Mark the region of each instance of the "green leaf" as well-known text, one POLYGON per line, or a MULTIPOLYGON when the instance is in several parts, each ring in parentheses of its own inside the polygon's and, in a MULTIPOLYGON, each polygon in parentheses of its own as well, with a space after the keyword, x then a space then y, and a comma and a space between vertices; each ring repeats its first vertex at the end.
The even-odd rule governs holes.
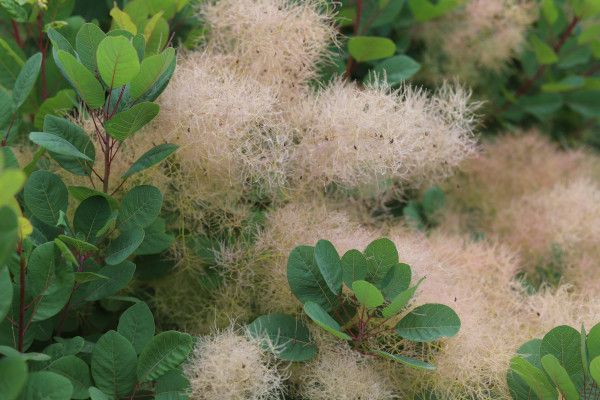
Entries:
POLYGON ((305 361, 313 358, 317 351, 317 347, 313 342, 308 328, 300 321, 291 316, 283 314, 272 314, 260 316, 248 326, 248 335, 252 338, 259 339, 259 342, 265 350, 274 351, 276 356, 282 359, 290 361, 305 361), (272 346, 260 338, 268 337, 272 346))
POLYGON ((83 186, 69 186, 68 191, 75 199, 81 202, 90 197, 97 196, 102 196, 107 200, 110 207, 113 210, 117 209, 119 204, 113 197, 107 194, 100 191, 83 186))
POLYGON ((410 285, 412 277, 412 272, 410 266, 404 263, 398 263, 393 265, 385 276, 382 282, 382 293, 387 301, 392 301, 402 292, 406 290, 410 285))
POLYGON ((396 247, 392 241, 386 238, 382 238, 374 241, 368 245, 364 252, 365 257, 367 261, 367 280, 381 290, 383 280, 390 269, 400 261, 396 247))
POLYGON ((26 61, 19 74, 14 85, 12 93, 12 106, 13 112, 16 112, 19 107, 24 103, 34 85, 41 67, 42 58, 42 54, 38 52, 32 56, 26 61))
POLYGON ((10 17, 12 19, 16 22, 26 22, 27 18, 27 12, 25 8, 21 7, 18 3, 13 0, 0 0, 0 6, 10 17))
POLYGON ((101 279, 108 279, 108 277, 98 274, 91 272, 75 272, 75 281, 80 284, 90 282, 101 279))
POLYGON ((110 89, 124 85, 131 81, 139 72, 140 65, 136 50, 132 45, 129 40, 121 36, 112 37, 108 35, 99 45, 97 51, 97 59, 99 72, 104 82, 110 89))
MULTIPOLYGON (((20 70, 24 64, 24 54, 23 58, 12 48, 6 40, 6 38, 0 38, 0 85, 9 90, 12 90, 20 70)), ((12 115, 12 107, 6 107, 5 112, 10 112, 12 115)), ((11 101, 11 95, 9 94, 9 101, 11 101)), ((18 51, 22 53, 22 51, 17 47, 18 51)), ((3 101, 2 104, 10 104, 3 101)))
POLYGON ((56 30, 51 27, 48 31, 48 36, 52 43, 54 48, 53 50, 57 52, 60 50, 64 51, 70 54, 75 57, 77 57, 76 53, 70 42, 60 33, 56 30))
POLYGON ((102 391, 95 387, 91 387, 88 389, 90 396, 91 400, 109 400, 108 396, 103 393, 102 391))
POLYGON ((580 349, 582 360, 582 364, 585 376, 589 375, 589 357, 587 345, 587 337, 583 323, 582 324, 580 336, 580 349))
POLYGON ((27 367, 24 361, 18 356, 11 356, 0 359, 0 393, 2 394, 2 398, 8 400, 13 400, 17 398, 27 379, 27 367))
POLYGON ((563 101, 561 96, 556 93, 544 93, 530 96, 526 95, 520 97, 517 105, 524 111, 536 117, 541 121, 543 121, 549 117, 563 106, 563 101))
POLYGON ((137 362, 137 356, 135 351, 130 342, 125 338, 115 331, 111 330, 102 336, 95 345, 92 352, 91 363, 91 372, 96 386, 103 392, 117 399, 131 393, 137 382, 135 370, 135 366, 137 362))
POLYGON ((134 38, 134 35, 129 31, 122 29, 114 29, 107 32, 107 37, 118 37, 120 36, 125 38, 130 41, 134 38))
POLYGON ((35 248, 30 256, 27 269, 27 276, 30 282, 30 289, 32 297, 37 298, 32 307, 36 311, 31 321, 41 321, 49 318, 61 311, 68 301, 72 291, 74 283, 74 277, 73 268, 67 265, 61 258, 61 254, 55 246, 54 242, 48 242, 35 248))
POLYGON ((367 36, 358 36, 351 38, 348 42, 348 48, 351 56, 358 62, 370 61, 393 56, 396 50, 396 46, 394 42, 387 38, 367 36))
MULTIPOLYGON (((4 263, 10 255, 14 254, 18 237, 19 229, 19 225, 17 217, 13 209, 7 206, 0 206, 0 221, 2 221, 2 225, 0 225, 0 268, 4 267, 4 263)), ((1 305, 0 309, 2 309, 1 305)))
POLYGON ((542 10, 545 17, 547 21, 551 24, 553 24, 558 18, 558 10, 554 2, 554 0, 542 0, 542 10))
POLYGON ((307 301, 304 306, 304 310, 307 315, 318 325, 335 336, 347 340, 352 340, 352 338, 345 333, 341 332, 341 328, 339 324, 320 306, 316 303, 309 301, 307 301))
POLYGON ((74 56, 62 50, 57 50, 57 57, 60 64, 64 71, 65 76, 71 85, 92 111, 102 106, 105 100, 104 91, 100 83, 89 70, 84 67, 74 56))
POLYGON ((599 37, 600 37, 600 25, 590 25, 586 27, 583 28, 585 29, 578 37, 577 44, 582 45, 586 44, 599 37))
POLYGON ((420 64, 410 57, 405 55, 396 55, 385 60, 377 64, 373 70, 373 72, 377 73, 379 81, 384 81, 384 71, 386 80, 389 85, 393 85, 398 84, 410 78, 420 70, 421 66, 420 64))
POLYGON ((174 331, 161 332, 156 336, 145 346, 140 355, 137 366, 137 376, 140 382, 149 382, 154 381, 169 371, 182 363, 187 357, 192 348, 192 339, 190 335, 174 331))
POLYGON ((24 188, 24 194, 25 202, 30 211, 41 221, 51 226, 57 225, 60 211, 66 212, 68 204, 68 192, 62 180, 55 174, 45 171, 34 171, 27 181, 24 188))
POLYGON ((414 309, 405 316, 395 327, 398 335, 406 339, 419 342, 428 342, 443 337, 450 338, 458 333, 461 323, 459 318, 453 310, 448 306, 440 304, 425 304, 414 309))
POLYGON ((149 42, 154 31, 159 21, 162 17, 164 13, 163 11, 159 11, 159 12, 153 15, 152 16, 147 22, 144 26, 143 33, 144 36, 146 41, 149 42))
POLYGON ((429 370, 436 370, 435 366, 429 363, 407 357, 402 356, 388 353, 383 351, 377 350, 371 350, 373 354, 379 355, 392 360, 398 362, 416 369, 429 370))
POLYGON ((573 382, 578 386, 583 379, 583 369, 581 364, 580 333, 575 329, 566 325, 562 325, 554 328, 547 333, 542 340, 540 348, 540 357, 543 359, 545 355, 550 354, 557 358, 561 366, 563 366, 573 382))
POLYGON ((532 46, 539 64, 542 65, 549 65, 558 62, 558 57, 553 49, 548 45, 541 40, 535 34, 530 37, 530 42, 532 46))
POLYGON ((584 65, 588 63, 592 57, 592 50, 586 46, 572 49, 565 49, 563 52, 559 53, 559 60, 556 66, 558 68, 566 70, 570 70, 577 66, 584 65))
POLYGON ((349 289, 354 281, 366 279, 367 269, 367 262, 363 254, 359 251, 355 249, 351 249, 344 254, 341 260, 342 273, 343 281, 349 289))
POLYGON ((144 232, 142 228, 138 227, 135 227, 124 232, 114 240, 112 241, 107 250, 106 255, 105 262, 110 265, 115 265, 120 263, 132 254, 142 242, 144 238, 144 232))
POLYGON ((174 234, 170 232, 165 232, 166 221, 162 218, 158 217, 155 221, 144 229, 145 234, 143 243, 136 249, 135 254, 138 255, 159 254, 168 248, 174 242, 174 234))
POLYGON ((404 207, 402 211, 406 221, 409 226, 420 231, 424 231, 425 229, 426 222, 424 221, 420 211, 420 207, 418 203, 414 200, 410 200, 407 206, 404 207))
POLYGON ((600 323, 594 326, 590 331, 587 338, 587 347, 590 360, 600 356, 600 323))
POLYGON ((104 128, 114 139, 122 141, 129 137, 149 123, 158 114, 160 107, 158 104, 147 102, 143 102, 135 105, 129 109, 115 115, 109 120, 105 124, 104 128))
MULTIPOLYGON (((59 91, 52 97, 47 98, 40 106, 35 115, 34 122, 34 127, 37 129, 43 129, 45 117, 48 115, 53 115, 59 117, 66 115, 72 108, 78 104, 75 91, 69 89, 64 89, 59 91)), ((50 133, 56 133, 55 131, 50 133)))
POLYGON ((66 243, 69 244, 79 250, 90 251, 98 251, 98 248, 96 246, 86 242, 70 237, 63 235, 59 235, 60 240, 61 240, 66 243))
MULTIPOLYGON (((108 201, 103 196, 92 196, 83 200, 76 210, 73 219, 73 228, 75 233, 82 232, 86 242, 94 242, 100 229, 106 225, 112 214, 108 201)), ((94 249, 85 249, 89 251, 94 249)))
POLYGON ((173 369, 158 379, 155 390, 155 400, 188 400, 190 383, 183 372, 177 369, 173 369))
POLYGON ((358 301, 364 306, 368 308, 374 308, 379 306, 383 304, 384 300, 383 296, 379 290, 375 286, 370 283, 366 281, 355 281, 352 285, 352 289, 358 301))
POLYGON ((319 240, 315 247, 315 259, 322 276, 325 280, 329 288, 335 295, 340 296, 342 289, 342 271, 340 258, 335 248, 332 243, 326 240, 319 240))
MULTIPOLYGON (((4 319, 10 309, 11 304, 13 296, 13 287, 11 278, 8 267, 0 266, 0 293, 2 293, 2 296, 0 296, 0 321, 4 321, 4 319)), ((3 265, 3 262, 0 262, 0 265, 3 265)), ((2 220, 3 224, 5 222, 2 220)), ((1 389, 0 393, 2 393, 1 389)), ((1 213, 0 216, 1 219, 1 213)))
POLYGON ((158 19, 150 37, 147 41, 146 48, 146 56, 154 55, 160 53, 168 42, 169 34, 169 26, 167 22, 164 17, 158 19))
POLYGON ((64 256, 65 260, 72 262, 74 266, 78 266, 78 263, 74 256, 68 247, 67 247, 65 243, 60 240, 60 239, 57 238, 53 240, 55 244, 59 249, 62 255, 64 256))
POLYGON ((88 161, 93 161, 91 158, 81 152, 69 142, 61 137, 50 133, 42 132, 30 132, 29 139, 40 146, 46 148, 50 152, 62 155, 85 159, 88 161))
POLYGON ((0 346, 0 354, 8 357, 13 356, 17 356, 24 361, 46 361, 52 358, 48 355, 43 353, 37 353, 33 352, 27 353, 21 353, 17 350, 11 347, 7 346, 0 346))
POLYGON ((121 315, 117 329, 117 332, 130 341, 137 354, 140 354, 149 341, 153 338, 155 331, 154 319, 152 313, 148 307, 144 302, 139 302, 130 307, 121 315))
POLYGON ((600 356, 593 358, 590 364, 590 374, 596 383, 597 384, 597 386, 600 381, 600 356))
MULTIPOLYGON (((143 35, 138 33, 132 40, 132 44, 134 47, 138 56, 138 60, 142 63, 143 58, 144 60, 146 41, 143 35)), ((140 73, 142 69, 140 65, 140 73)), ((136 78, 141 74, 136 75, 136 76, 136 78)))
MULTIPOLYGON (((174 72, 176 65, 176 57, 174 57, 164 73, 162 73, 154 83, 138 97, 133 99, 136 102, 142 102, 153 101, 163 92, 171 78, 174 72)), ((164 54, 166 52, 169 50, 165 50, 164 54)))
POLYGON ((175 57, 175 52, 173 48, 168 48, 162 53, 147 58, 142 61, 140 68, 140 73, 132 80, 130 88, 130 95, 132 99, 136 100, 145 94, 158 82, 160 78, 168 69, 175 57))
POLYGON ((600 90, 583 90, 564 94, 565 102, 569 107, 585 117, 592 118, 600 118, 600 107, 597 105, 600 104, 600 90))
POLYGON ((436 186, 431 186, 426 192, 423 199, 423 211, 428 221, 434 222, 436 217, 439 212, 446 204, 446 197, 444 192, 440 188, 436 186))
POLYGON ((149 225, 155 220, 159 213, 162 206, 162 195, 159 189, 155 187, 147 185, 141 185, 133 188, 126 194, 121 203, 116 223, 121 230, 128 230, 137 227, 145 227, 149 225))
MULTIPOLYGON (((510 368, 507 373, 507 382, 509 387, 509 391, 514 400, 540 400, 533 392, 529 385, 522 377, 510 368)), ((527 342, 520 347, 517 352, 520 358, 522 358, 528 362, 534 367, 538 369, 542 369, 539 352, 542 339, 534 339, 527 342)))
POLYGON ((129 1, 125 6, 123 11, 128 14, 133 22, 137 24, 139 22, 147 18, 149 13, 148 4, 147 6, 146 0, 135 0, 133 1, 129 1))
POLYGON ((546 400, 558 400, 558 394, 555 388, 551 385, 546 376, 543 372, 533 366, 527 361, 518 357, 513 357, 510 362, 511 364, 510 369, 522 377, 525 381, 533 390, 539 398, 546 400))
POLYGON ((129 15, 121 10, 116 6, 111 9, 110 14, 113 18, 113 24, 112 29, 123 29, 128 31, 135 35, 137 34, 137 28, 135 24, 131 19, 129 15))
POLYGON ((106 36, 106 34, 96 25, 91 23, 87 23, 82 26, 77 34, 76 41, 76 46, 80 61, 94 76, 99 77, 97 58, 97 50, 99 45, 106 36))
POLYGON ((455 0, 440 0, 433 4, 427 0, 409 0, 409 7, 417 22, 423 22, 440 17, 455 8, 461 3, 455 0))
POLYGON ((398 294, 394 300, 392 301, 390 305, 382 309, 382 314, 384 318, 389 318, 397 313, 413 298, 416 291, 418 287, 425 278, 421 278, 418 283, 414 286, 398 294))
POLYGON ((328 312, 332 311, 338 307, 338 300, 336 295, 331 292, 315 260, 315 248, 311 246, 297 246, 292 251, 288 259, 287 268, 287 276, 291 291, 302 303, 312 301, 318 304, 328 312))
POLYGON ((168 157, 176 151, 179 147, 178 145, 170 144, 161 144, 155 147, 154 147, 144 154, 137 160, 134 163, 130 168, 125 174, 120 177, 123 179, 129 176, 134 173, 144 170, 153 166, 159 163, 168 157))
POLYGON ((558 359, 553 354, 547 354, 541 358, 541 362, 544 369, 553 382, 558 389, 560 393, 565 400, 579 400, 579 393, 566 371, 562 366, 558 359))
POLYGON ((79 289, 74 293, 72 304, 77 304, 81 301, 94 301, 102 299, 117 292, 127 285, 131 280, 135 271, 135 264, 125 261, 117 265, 108 265, 97 271, 97 274, 108 278, 94 281, 81 285, 79 289))
POLYGON ((41 399, 46 400, 68 400, 72 398, 73 391, 73 387, 70 381, 66 378, 56 373, 48 371, 42 371, 40 372, 34 372, 29 374, 29 378, 25 389, 21 395, 23 399, 30 400, 37 400, 41 399))
POLYGON ((63 376, 69 380, 73 388, 72 399, 88 399, 88 388, 92 383, 88 365, 81 359, 73 355, 68 355, 53 362, 48 366, 48 370, 54 372, 63 376))
POLYGON ((580 76, 568 76, 558 82, 547 83, 542 85, 542 91, 547 93, 550 92, 560 92, 572 90, 581 87, 585 84, 584 78, 580 76))

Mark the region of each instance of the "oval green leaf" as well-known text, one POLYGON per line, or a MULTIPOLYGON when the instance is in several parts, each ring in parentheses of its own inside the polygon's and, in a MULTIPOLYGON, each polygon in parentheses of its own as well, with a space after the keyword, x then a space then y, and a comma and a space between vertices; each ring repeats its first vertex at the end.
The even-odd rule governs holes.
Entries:
POLYGON ((139 72, 140 68, 139 60, 135 49, 128 39, 122 36, 108 36, 100 42, 97 51, 97 59, 99 72, 104 82, 110 89, 124 85, 131 81, 139 72))
POLYGON ((316 303, 309 301, 304 304, 304 310, 309 317, 318 325, 335 336, 347 340, 352 340, 352 337, 349 336, 341 331, 340 325, 320 306, 316 303))
MULTIPOLYGON (((83 200, 76 210, 73 219, 73 228, 75 233, 81 232, 86 242, 95 242, 97 234, 105 225, 111 217, 112 212, 108 202, 103 196, 92 196, 83 200)), ((95 250, 92 248, 83 248, 84 245, 76 244, 76 247, 87 250, 95 250)))
POLYGON ((319 240, 315 247, 315 259, 319 268, 319 269, 329 288, 335 296, 340 296, 342 287, 342 269, 339 255, 332 243, 326 240, 319 240))
POLYGON ((385 72, 385 76, 389 85, 393 85, 398 84, 410 78, 420 70, 421 66, 420 64, 410 57, 405 55, 397 55, 387 59, 376 65, 373 71, 378 74, 379 80, 384 80, 384 70, 385 72))
POLYGON ((103 393, 108 394, 113 398, 120 398, 132 392, 137 382, 135 370, 135 366, 137 362, 137 354, 129 341, 125 338, 115 331, 111 330, 104 334, 97 342, 94 346, 91 359, 91 372, 95 384, 103 393))
POLYGON ((382 238, 374 241, 368 245, 364 252, 365 257, 367 261, 367 280, 381 290, 383 287, 383 280, 391 268, 395 265, 399 263, 399 256, 395 244, 390 239, 382 238))
POLYGON ((358 62, 364 62, 393 56, 396 50, 396 46, 394 42, 387 38, 367 36, 358 36, 351 38, 348 42, 348 48, 351 56, 358 62))
POLYGON ((395 327, 398 335, 406 339, 419 342, 428 342, 443 337, 450 338, 458 333, 461 323, 459 317, 450 307, 440 304, 425 304, 414 309, 405 316, 399 322, 395 327))
POLYGON ((301 245, 294 248, 290 254, 287 265, 287 276, 291 291, 302 303, 312 301, 318 304, 329 313, 338 307, 339 302, 337 297, 329 288, 316 262, 314 254, 314 247, 301 245))
POLYGON ((81 359, 73 355, 68 355, 53 362, 48 366, 48 370, 54 372, 63 376, 69 380, 73 388, 72 399, 88 399, 88 388, 92 383, 88 365, 81 359))
POLYGON ((60 211, 66 212, 68 204, 68 193, 66 187, 60 178, 55 174, 45 171, 34 171, 27 181, 24 188, 24 194, 25 202, 30 211, 41 221, 51 226, 56 226, 59 219, 60 211))
POLYGON ((541 363, 544 369, 565 400, 579 400, 579 393, 566 371, 555 356, 551 354, 547 354, 541 358, 541 363))
POLYGON ((155 147, 154 147, 144 154, 137 160, 132 165, 128 171, 120 177, 123 179, 129 176, 134 173, 144 170, 153 166, 159 163, 168 157, 176 151, 179 147, 178 145, 170 144, 161 144, 155 147))
POLYGON ((136 351, 139 355, 148 342, 154 337, 155 331, 154 319, 152 313, 148 307, 144 302, 140 302, 130 307, 121 315, 117 329, 117 332, 129 340, 136 351))
POLYGON ((107 121, 104 127, 111 137, 117 140, 122 141, 129 137, 142 128, 158 115, 160 108, 161 107, 157 104, 149 102, 143 102, 135 105, 127 110, 114 115, 111 119, 107 121))
POLYGON ((160 54, 149 57, 142 61, 140 68, 140 73, 132 80, 130 88, 130 95, 132 99, 137 100, 145 94, 158 82, 160 78, 168 69, 174 59, 175 52, 173 48, 168 48, 160 54))
POLYGON ((545 355, 550 354, 556 357, 571 379, 577 384, 580 376, 584 373, 581 361, 580 334, 576 329, 566 325, 561 325, 550 330, 543 338, 540 348, 540 356, 542 359, 545 355))
POLYGON ((58 50, 57 55, 58 60, 64 71, 69 82, 83 100, 87 104, 89 108, 93 110, 102 106, 105 100, 104 91, 100 83, 89 70, 84 67, 74 56, 62 50, 58 50))
POLYGON ((62 155, 85 159, 88 161, 94 161, 90 158, 81 152, 69 142, 61 137, 50 133, 42 132, 30 132, 29 138, 32 142, 37 144, 42 147, 46 148, 50 152, 62 155))
POLYGON ((24 360, 21 359, 21 357, 13 355, 0 359, 0 392, 4 398, 12 400, 17 398, 27 379, 27 367, 24 360))
POLYGON ((248 326, 248 335, 252 338, 258 339, 259 344, 267 351, 275 351, 275 355, 282 359, 290 361, 305 361, 314 357, 318 348, 314 343, 307 327, 300 321, 291 316, 283 314, 271 314, 259 317, 248 326), (266 335, 272 345, 270 345, 263 339, 266 335))
POLYGON ((159 378, 167 372, 181 364, 187 357, 192 348, 192 339, 190 335, 174 331, 161 332, 156 336, 145 346, 140 355, 137 366, 137 377, 140 382, 149 382, 154 381, 159 378))
POLYGON ((30 373, 25 390, 23 391, 24 399, 29 400, 35 400, 39 399, 50 400, 68 400, 72 398, 73 390, 71 382, 66 378, 56 373, 48 371, 30 373))
POLYGON ((76 48, 81 62, 93 75, 99 77, 97 62, 97 50, 99 45, 106 36, 106 34, 96 25, 92 23, 86 23, 79 30, 76 37, 76 48))
POLYGON ((16 112, 19 107, 23 104, 31 91, 35 83, 41 67, 42 58, 42 54, 38 52, 32 56, 26 61, 18 75, 13 88, 12 95, 12 106, 13 112, 16 112))
POLYGON ((528 361, 518 357, 515 357, 510 360, 510 369, 522 377, 525 381, 532 389, 540 399, 549 400, 558 400, 558 393, 548 380, 545 374, 540 370, 531 365, 528 361))
POLYGON ((149 225, 155 220, 159 213, 162 206, 163 195, 158 188, 147 185, 141 185, 133 188, 126 194, 121 203, 116 223, 121 230, 128 230, 137 227, 145 227, 149 225))
POLYGON ((105 260, 106 264, 113 265, 119 264, 132 254, 137 249, 144 239, 144 232, 142 228, 138 227, 135 227, 122 233, 116 239, 112 241, 107 250, 105 260))
POLYGON ((341 260, 342 274, 344 284, 349 288, 351 288, 354 281, 366 279, 367 269, 367 262, 363 254, 359 251, 355 249, 351 249, 344 254, 341 260))
POLYGON ((379 290, 375 286, 368 282, 364 281, 355 281, 352 285, 352 289, 358 301, 364 306, 368 308, 374 308, 379 306, 383 304, 384 300, 383 296, 379 290))
POLYGON ((410 266, 404 263, 399 263, 392 265, 382 282, 382 293, 387 301, 392 301, 401 293, 409 287, 412 277, 412 272, 410 266))

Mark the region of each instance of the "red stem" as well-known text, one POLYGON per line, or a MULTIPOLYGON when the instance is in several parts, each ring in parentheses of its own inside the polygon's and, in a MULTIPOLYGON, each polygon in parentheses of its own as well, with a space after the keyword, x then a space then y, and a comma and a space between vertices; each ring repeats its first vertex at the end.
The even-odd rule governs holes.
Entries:
POLYGON ((19 47, 23 50, 24 50, 24 43, 22 42, 18 28, 18 26, 17 22, 11 19, 11 23, 14 31, 13 34, 14 37, 19 47))
POLYGON ((39 49, 42 55, 41 69, 42 81, 42 99, 45 100, 47 99, 47 93, 46 76, 45 72, 46 50, 44 45, 43 30, 43 24, 42 15, 41 11, 38 15, 39 40, 39 49))
MULTIPOLYGON (((119 104, 120 104, 125 88, 125 86, 123 86, 121 92, 113 110, 113 111, 109 117, 109 120, 115 114, 119 104)), ((110 109, 107 111, 110 112, 110 109)), ((110 103, 110 98, 109 101, 110 103)))
POLYGON ((11 122, 6 135, 2 140, 1 144, 0 142, 0 147, 4 147, 7 145, 7 141, 11 130, 16 116, 16 110, 12 117, 11 122))
POLYGON ((588 69, 583 75, 583 76, 588 77, 592 75, 594 73, 600 69, 600 62, 596 64, 588 69))
POLYGON ((20 275, 19 279, 20 289, 20 302, 19 313, 18 336, 18 351, 22 353, 23 351, 25 328, 24 324, 25 304, 25 276, 26 270, 25 259, 25 255, 21 250, 20 257, 20 275))
POLYGON ((12 319, 7 316, 4 317, 15 327, 18 328, 18 324, 13 321, 12 319))

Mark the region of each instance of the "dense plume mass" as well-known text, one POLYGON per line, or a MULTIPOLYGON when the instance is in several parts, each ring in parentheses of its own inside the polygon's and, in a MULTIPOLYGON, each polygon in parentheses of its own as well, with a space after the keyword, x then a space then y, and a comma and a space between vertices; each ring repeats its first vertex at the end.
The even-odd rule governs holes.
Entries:
POLYGON ((530 0, 461 0, 462 6, 440 18, 425 23, 418 33, 429 51, 425 51, 423 78, 433 82, 458 76, 465 82, 473 85, 482 84, 481 79, 486 72, 497 73, 506 68, 511 58, 515 57, 525 46, 527 29, 537 20, 540 11, 537 2, 530 0))

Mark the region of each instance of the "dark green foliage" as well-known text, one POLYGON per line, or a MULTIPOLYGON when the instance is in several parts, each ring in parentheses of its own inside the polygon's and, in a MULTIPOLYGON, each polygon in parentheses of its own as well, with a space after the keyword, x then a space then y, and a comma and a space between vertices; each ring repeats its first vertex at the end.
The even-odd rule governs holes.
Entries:
POLYGON ((511 396, 516 400, 535 399, 555 399, 562 398, 566 400, 594 399, 599 388, 600 380, 600 357, 596 351, 600 344, 599 335, 600 323, 587 334, 583 326, 580 332, 568 326, 558 326, 549 331, 542 340, 535 339, 524 344, 517 352, 518 356, 511 359, 511 366, 507 376, 508 384, 511 396))
MULTIPOLYGON (((287 264, 288 280, 292 292, 304 305, 304 311, 316 324, 337 337, 354 342, 355 348, 370 354, 384 357, 418 369, 436 369, 433 365, 396 354, 391 354, 366 348, 368 339, 386 329, 388 320, 406 308, 423 278, 414 286, 409 288, 411 280, 411 270, 407 264, 400 263, 397 249, 392 241, 383 237, 370 243, 364 251, 349 250, 341 259, 332 244, 325 240, 319 240, 315 246, 298 246, 292 250, 287 264), (351 302, 343 302, 343 283, 352 293, 351 302)), ((260 316, 250 326, 252 337, 267 335, 272 341, 264 346, 281 358, 292 361, 301 361, 311 358, 316 352, 316 347, 303 323, 290 316, 282 314, 260 316)), ((424 304, 410 311, 393 327, 399 336, 409 340, 423 342, 454 336, 460 328, 460 319, 450 307, 440 304, 424 304)))

